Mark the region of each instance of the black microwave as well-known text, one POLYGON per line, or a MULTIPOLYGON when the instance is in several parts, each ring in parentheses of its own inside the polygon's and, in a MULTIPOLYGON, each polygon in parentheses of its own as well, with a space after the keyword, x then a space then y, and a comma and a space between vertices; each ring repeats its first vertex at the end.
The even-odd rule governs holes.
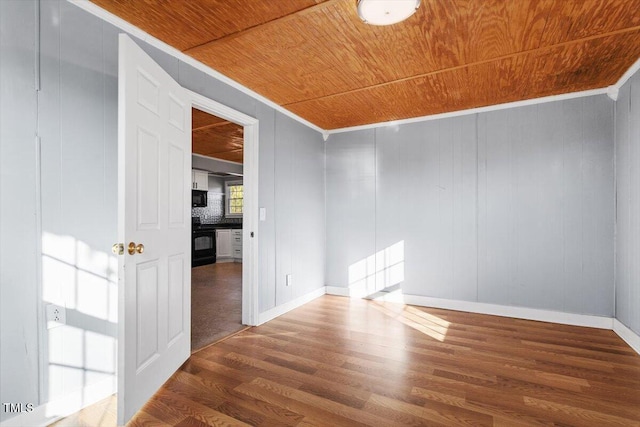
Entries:
POLYGON ((207 192, 202 190, 192 190, 192 207, 206 207, 207 205, 207 192))

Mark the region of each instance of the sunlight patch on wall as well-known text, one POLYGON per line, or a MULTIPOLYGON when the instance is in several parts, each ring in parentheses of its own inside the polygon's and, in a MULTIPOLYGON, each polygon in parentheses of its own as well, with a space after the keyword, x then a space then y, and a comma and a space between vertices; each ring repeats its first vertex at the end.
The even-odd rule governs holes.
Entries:
POLYGON ((111 378, 115 378, 116 370, 116 338, 89 331, 82 328, 67 325, 49 330, 49 396, 60 396, 82 390, 86 385, 111 378))
POLYGON ((63 306, 69 309, 74 309, 91 316, 117 323, 117 257, 102 251, 95 250, 85 243, 69 236, 62 236, 50 233, 44 231, 42 239, 42 252, 43 299, 45 303, 52 303, 63 306))
POLYGON ((358 297, 363 297, 368 296, 392 286, 400 284, 404 279, 404 263, 405 259, 404 250, 404 239, 380 251, 349 266, 349 287, 351 296, 358 297))
POLYGON ((116 381, 117 339, 117 258, 104 250, 96 250, 86 243, 69 236, 43 232, 42 241, 42 295, 44 308, 50 303, 64 307, 66 311, 66 323, 46 330, 46 344, 48 350, 43 361, 48 394, 47 416, 63 415, 73 408, 81 408, 87 401, 89 394, 101 394, 95 391, 112 388, 116 381))

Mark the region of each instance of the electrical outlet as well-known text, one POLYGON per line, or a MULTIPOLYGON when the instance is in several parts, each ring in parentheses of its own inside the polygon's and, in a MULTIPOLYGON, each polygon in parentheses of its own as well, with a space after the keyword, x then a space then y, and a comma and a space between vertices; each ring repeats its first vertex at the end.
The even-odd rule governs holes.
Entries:
POLYGON ((286 285, 287 287, 291 286, 292 280, 292 276, 291 274, 287 274, 286 277, 286 285))
POLYGON ((46 308, 47 328, 50 329, 62 325, 66 324, 66 311, 65 307, 53 304, 48 304, 46 308))

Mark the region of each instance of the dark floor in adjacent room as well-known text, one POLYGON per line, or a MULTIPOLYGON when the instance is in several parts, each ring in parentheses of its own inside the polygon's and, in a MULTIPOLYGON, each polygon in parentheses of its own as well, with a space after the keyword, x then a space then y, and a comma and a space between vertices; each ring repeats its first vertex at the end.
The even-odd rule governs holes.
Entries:
POLYGON ((216 263, 192 268, 191 327, 192 351, 200 349, 227 336, 243 329, 242 321, 242 263, 216 263))

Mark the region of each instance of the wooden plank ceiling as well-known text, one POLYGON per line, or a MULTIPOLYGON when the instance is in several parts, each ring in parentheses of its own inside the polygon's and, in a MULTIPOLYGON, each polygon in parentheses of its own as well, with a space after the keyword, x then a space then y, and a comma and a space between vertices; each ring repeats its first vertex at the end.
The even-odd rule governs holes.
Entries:
POLYGON ((192 145, 193 153, 239 163, 243 163, 243 127, 202 111, 196 109, 192 109, 192 145))
POLYGON ((91 0, 96 4, 320 127, 327 130, 435 114, 577 91, 601 88, 614 84, 640 56, 640 0, 423 0, 417 13, 403 23, 384 27, 366 25, 357 17, 356 0, 91 0))

